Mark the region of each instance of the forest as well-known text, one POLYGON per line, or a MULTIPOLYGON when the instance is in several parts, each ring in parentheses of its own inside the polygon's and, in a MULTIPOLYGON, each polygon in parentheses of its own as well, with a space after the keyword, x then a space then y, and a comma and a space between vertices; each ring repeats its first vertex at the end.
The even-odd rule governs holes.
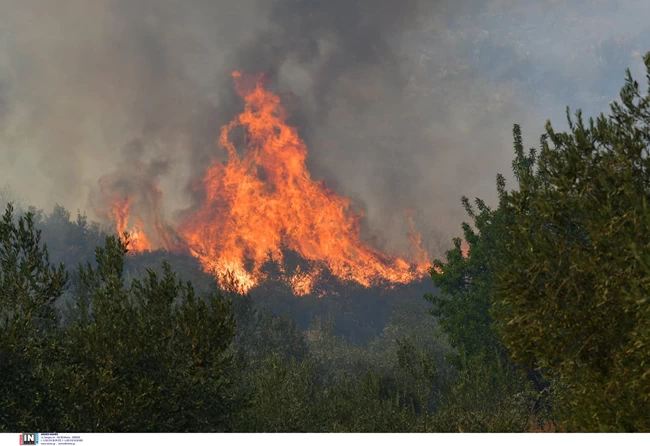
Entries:
MULTIPOLYGON (((108 233, 102 226, 57 205, 51 213, 12 202, 6 193, 0 232, 0 432, 45 431, 66 432, 650 432, 650 297, 650 88, 644 92, 629 71, 619 98, 607 114, 587 119, 567 108, 568 131, 557 132, 549 121, 536 149, 525 149, 521 127, 513 125, 513 185, 496 175, 498 201, 495 207, 480 199, 461 198, 468 218, 462 225, 463 238, 453 239, 444 257, 433 262, 428 280, 387 290, 330 280, 324 296, 294 297, 284 281, 269 279, 246 295, 217 282, 192 257, 159 251, 129 254, 129 238, 108 233)), ((644 59, 650 85, 650 52, 644 59)), ((273 271, 273 258, 265 267, 273 271)))

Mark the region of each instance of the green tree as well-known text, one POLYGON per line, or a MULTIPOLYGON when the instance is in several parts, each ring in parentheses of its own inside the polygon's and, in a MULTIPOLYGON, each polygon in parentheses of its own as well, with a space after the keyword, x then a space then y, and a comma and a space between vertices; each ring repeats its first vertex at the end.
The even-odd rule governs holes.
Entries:
POLYGON ((57 410, 48 397, 55 377, 51 366, 57 338, 57 316, 54 302, 63 294, 68 278, 62 265, 57 268, 50 264, 47 248, 40 243, 41 233, 35 227, 33 214, 29 213, 16 219, 13 213, 13 206, 9 204, 0 223, 0 377, 0 431, 22 431, 48 428, 54 426, 57 410))
POLYGON ((498 209, 494 211, 480 199, 476 199, 477 214, 467 198, 463 196, 462 204, 472 220, 473 226, 466 222, 462 224, 467 251, 463 253, 461 237, 453 239, 454 247, 446 252, 446 262, 436 259, 430 272, 434 285, 440 289, 438 294, 426 294, 424 298, 433 304, 429 312, 438 319, 440 327, 455 351, 446 357, 456 366, 460 366, 462 356, 473 356, 481 354, 506 357, 506 350, 494 328, 494 321, 490 315, 496 272, 499 267, 503 228, 502 212, 498 209))
POLYGON ((146 278, 134 280, 130 288, 125 287, 123 274, 125 246, 117 237, 107 237, 105 247, 97 247, 96 268, 89 264, 79 268, 80 285, 76 297, 76 311, 66 332, 65 342, 61 349, 61 376, 59 394, 62 407, 67 408, 62 428, 71 431, 131 432, 159 431, 170 432, 205 431, 224 431, 230 429, 233 408, 237 403, 233 390, 232 354, 230 347, 234 332, 231 304, 219 295, 213 294, 201 299, 196 296, 190 283, 185 284, 176 278, 168 264, 164 262, 162 277, 150 269, 146 278))
MULTIPOLYGON (((454 248, 446 252, 446 262, 435 260, 431 273, 434 283, 439 289, 439 295, 428 294, 424 297, 434 305, 429 312, 438 319, 440 328, 454 349, 445 355, 455 372, 445 377, 436 410, 433 414, 431 428, 438 432, 520 432, 528 429, 531 422, 543 422, 542 405, 533 384, 517 366, 510 361, 508 353, 490 313, 496 281, 496 274, 500 266, 503 239, 504 223, 502 208, 492 209, 479 199, 475 200, 479 213, 473 209, 467 198, 463 197, 462 202, 474 225, 463 223, 464 239, 468 248, 464 254, 461 238, 454 239, 454 248)), ((528 378, 538 378, 530 373, 528 378)))
MULTIPOLYGON (((477 432, 520 431, 526 429, 531 422, 544 423, 549 414, 545 389, 548 384, 534 367, 521 367, 511 361, 510 355, 492 315, 494 295, 497 291, 497 277, 509 249, 505 242, 505 232, 511 222, 501 203, 493 210, 483 200, 476 198, 474 208, 467 197, 462 197, 462 203, 471 220, 462 224, 463 238, 454 238, 454 247, 446 252, 446 261, 435 260, 430 271, 433 282, 439 290, 437 294, 425 294, 425 299, 434 305, 428 310, 438 321, 440 328, 454 349, 445 356, 456 372, 448 377, 441 407, 434 417, 435 430, 452 431, 460 430, 477 432)), ((534 153, 526 155, 521 147, 521 133, 519 127, 514 126, 515 156, 512 166, 514 176, 519 182, 535 161, 534 153)), ((505 181, 503 175, 497 175, 497 185, 500 198, 505 194, 505 181)))
MULTIPOLYGON (((503 255, 497 274, 494 313, 505 342, 515 360, 540 369, 556 383, 556 409, 570 429, 585 431, 650 431, 650 210, 648 206, 650 182, 648 149, 650 145, 650 90, 643 95, 628 71, 619 101, 611 105, 611 114, 584 122, 579 111, 574 122, 567 109, 569 132, 556 133, 548 121, 538 157, 532 150, 526 164, 520 166, 519 190, 508 192, 500 185, 501 203, 506 221, 503 255)), ((649 52, 644 58, 650 82, 650 56, 649 52)), ((515 140, 518 152, 523 153, 522 140, 515 140)))

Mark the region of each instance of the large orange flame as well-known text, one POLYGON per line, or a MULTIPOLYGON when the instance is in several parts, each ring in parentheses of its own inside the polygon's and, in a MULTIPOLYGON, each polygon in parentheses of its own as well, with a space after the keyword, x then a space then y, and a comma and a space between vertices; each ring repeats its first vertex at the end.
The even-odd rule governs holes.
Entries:
MULTIPOLYGON (((206 270, 218 273, 230 271, 244 292, 255 286, 261 276, 261 267, 270 256, 282 261, 284 247, 297 252, 301 257, 316 266, 311 272, 298 269, 290 276, 289 283, 298 295, 309 293, 318 277, 319 265, 326 266, 335 277, 368 286, 383 280, 392 283, 407 283, 424 275, 429 264, 428 254, 420 247, 420 235, 416 232, 410 219, 413 265, 402 258, 388 256, 364 243, 360 237, 360 215, 350 209, 350 201, 337 195, 323 183, 313 180, 306 166, 307 149, 296 129, 286 124, 286 114, 278 96, 265 89, 262 76, 250 77, 234 72, 235 87, 245 103, 244 111, 230 123, 222 128, 219 143, 228 153, 227 162, 215 161, 195 188, 205 196, 201 206, 189 214, 176 230, 187 250, 199 259, 206 270), (239 152, 233 140, 236 129, 243 135, 243 146, 239 152)), ((139 231, 139 238, 145 235, 139 231)))

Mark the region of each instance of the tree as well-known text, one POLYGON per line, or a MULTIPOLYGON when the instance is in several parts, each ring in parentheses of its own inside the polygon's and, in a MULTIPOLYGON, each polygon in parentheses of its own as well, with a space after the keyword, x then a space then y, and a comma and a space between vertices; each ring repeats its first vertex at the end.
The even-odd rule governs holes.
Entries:
POLYGON ((58 338, 55 302, 64 292, 68 277, 61 264, 58 269, 50 264, 47 248, 40 243, 41 233, 35 228, 34 215, 30 213, 15 220, 13 206, 9 204, 0 223, 0 377, 0 431, 21 431, 38 428, 43 429, 55 422, 56 409, 47 397, 53 382, 51 363, 55 344, 58 338))
POLYGON ((76 220, 72 221, 70 211, 56 203, 50 214, 45 214, 41 211, 35 214, 37 218, 37 225, 43 232, 44 240, 47 244, 50 254, 55 261, 61 262, 68 267, 94 260, 94 249, 103 243, 105 236, 102 232, 99 224, 95 222, 89 222, 86 216, 78 211, 76 220))
POLYGON ((223 431, 231 428, 232 409, 237 403, 232 381, 238 375, 232 370, 233 359, 230 347, 234 334, 231 303, 215 293, 199 299, 189 282, 185 284, 176 278, 168 263, 163 263, 162 277, 150 269, 146 278, 134 280, 130 288, 125 287, 123 273, 126 246, 117 236, 106 237, 106 246, 97 248, 95 268, 89 263, 79 269, 80 286, 76 298, 76 313, 67 331, 61 354, 62 378, 59 393, 63 407, 68 408, 63 425, 69 431, 133 432, 156 431, 174 432, 223 431))
MULTIPOLYGON (((536 367, 556 382, 556 412, 562 415, 569 429, 587 431, 646 431, 650 429, 650 231, 650 179, 648 151, 650 144, 650 89, 644 96, 628 70, 626 83, 621 91, 620 100, 612 105, 610 117, 600 116, 585 123, 579 110, 574 121, 567 110, 569 132, 556 133, 548 121, 539 156, 532 150, 527 163, 520 166, 519 190, 508 192, 500 185, 501 203, 506 221, 502 253, 494 298, 494 313, 505 343, 516 361, 536 367)), ((650 56, 649 52, 644 58, 650 82, 650 56)), ((517 151, 523 153, 522 140, 515 140, 517 151)))
MULTIPOLYGON (((445 356, 456 372, 447 379, 440 406, 433 417, 433 428, 438 431, 491 432, 520 432, 527 429, 531 419, 535 422, 544 422, 543 406, 539 394, 543 385, 536 374, 529 369, 526 377, 522 370, 510 361, 509 355, 491 315, 491 311, 496 285, 496 276, 501 264, 504 250, 503 240, 505 220, 502 208, 492 209, 480 199, 476 199, 477 213, 467 198, 463 197, 462 202, 473 224, 463 223, 462 227, 467 248, 463 248, 463 240, 459 238, 454 239, 454 248, 446 252, 446 263, 436 259, 430 273, 435 285, 439 288, 439 295, 426 294, 424 298, 433 304, 429 312, 438 319, 440 328, 454 349, 445 356)), ((513 167, 516 176, 520 165, 526 163, 526 158, 517 152, 513 167)), ((503 180, 500 175, 497 179, 501 185, 503 180)))
POLYGON ((126 287, 123 271, 126 246, 119 238, 107 236, 105 246, 96 248, 96 265, 79 266, 73 310, 64 320, 57 309, 58 299, 62 297, 69 277, 62 264, 57 269, 50 264, 47 247, 41 244, 41 235, 32 212, 16 219, 10 204, 0 223, 0 387, 0 431, 46 430, 89 431, 172 431, 227 431, 234 426, 234 409, 240 403, 233 384, 240 374, 235 370, 231 346, 235 331, 231 303, 215 292, 199 299, 190 284, 177 279, 168 263, 163 262, 161 276, 150 269, 145 279, 134 279, 130 287, 126 287))
POLYGON ((493 327, 493 321, 489 313, 496 271, 500 259, 498 254, 502 240, 502 213, 498 210, 492 210, 481 199, 475 199, 479 213, 477 214, 466 197, 462 197, 462 202, 475 227, 463 222, 462 227, 468 250, 463 252, 461 238, 455 238, 453 248, 446 252, 446 263, 436 259, 430 271, 433 282, 439 289, 439 295, 426 294, 424 298, 434 305, 429 312, 439 320, 440 328, 447 335, 450 345, 456 350, 447 357, 454 365, 459 366, 461 355, 473 356, 483 353, 489 355, 506 356, 506 351, 493 327))

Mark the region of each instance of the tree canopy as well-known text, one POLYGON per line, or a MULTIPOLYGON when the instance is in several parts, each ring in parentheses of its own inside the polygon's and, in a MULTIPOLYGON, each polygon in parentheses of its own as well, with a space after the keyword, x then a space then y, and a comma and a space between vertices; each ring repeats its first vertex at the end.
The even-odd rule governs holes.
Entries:
MULTIPOLYGON (((567 110, 569 132, 556 132, 549 121, 538 157, 534 150, 518 170, 519 189, 508 192, 501 188, 501 205, 506 221, 502 264, 498 268, 493 312, 504 340, 515 361, 533 364, 558 383, 558 409, 563 408, 568 423, 575 429, 601 431, 630 431, 650 429, 650 274, 650 214, 648 206, 650 183, 648 151, 650 147, 650 89, 644 95, 629 71, 619 101, 611 105, 611 115, 585 121, 579 111, 574 121, 567 110)), ((650 52, 644 60, 650 81, 650 52)), ((522 140, 516 140, 517 152, 523 153, 522 140)))

